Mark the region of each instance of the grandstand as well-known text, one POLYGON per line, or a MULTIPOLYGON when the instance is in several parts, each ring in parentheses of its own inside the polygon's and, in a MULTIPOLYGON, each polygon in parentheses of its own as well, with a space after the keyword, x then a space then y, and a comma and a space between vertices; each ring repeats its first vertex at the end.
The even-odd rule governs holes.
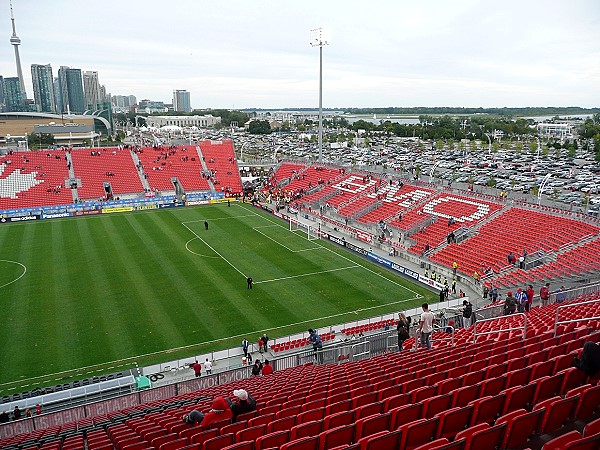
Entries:
MULTIPOLYGON (((598 448, 600 437, 597 418, 600 401, 599 379, 589 377, 570 365, 586 341, 599 342, 600 294, 595 294, 564 305, 560 322, 553 323, 559 306, 555 304, 532 309, 529 314, 488 320, 457 332, 454 347, 434 336, 434 350, 422 350, 410 355, 391 352, 336 364, 304 364, 277 371, 269 376, 249 378, 145 402, 121 409, 74 420, 63 414, 61 424, 6 436, 8 424, 0 429, 4 436, 0 441, 3 449, 55 449, 128 450, 152 448, 162 450, 191 449, 394 449, 439 448, 474 449, 567 448, 565 443, 592 442, 591 446, 578 448, 598 448), (207 429, 182 423, 181 416, 193 409, 207 410, 215 396, 230 397, 234 389, 245 389, 257 398, 257 411, 240 415, 235 423, 221 420, 207 429), (522 335, 520 321, 527 322, 526 334, 522 335), (584 319, 579 325, 569 321, 573 318, 584 319), (587 301, 582 315, 582 299, 587 301)), ((413 347, 412 341, 406 341, 405 348, 413 347)))
MULTIPOLYGON (((417 350, 415 336, 405 342, 403 354, 393 350, 395 320, 387 319, 345 328, 339 333, 323 333, 325 364, 316 364, 306 338, 275 342, 270 348, 276 373, 263 377, 250 377, 248 367, 154 389, 0 425, 0 447, 4 449, 71 450, 116 450, 307 449, 517 449, 600 448, 600 381, 571 366, 586 341, 600 342, 600 292, 571 297, 564 305, 551 304, 534 308, 526 314, 480 320, 468 329, 457 329, 449 336, 443 328, 433 334, 434 350, 417 350), (258 399, 258 410, 239 417, 237 423, 215 423, 207 430, 182 423, 181 416, 192 409, 207 410, 215 396, 228 396, 242 387, 258 399)), ((389 247, 405 250, 405 255, 450 273, 453 261, 458 261, 460 278, 466 282, 474 270, 491 267, 487 285, 515 286, 524 283, 598 274, 599 229, 597 222, 565 212, 540 210, 528 205, 513 205, 460 192, 438 192, 437 187, 349 172, 342 168, 283 163, 261 193, 286 207, 284 199, 297 201, 290 204, 356 239, 386 252, 389 247), (504 264, 508 251, 541 256, 538 264, 517 269, 504 264), (405 239, 401 243, 378 231, 380 220, 405 239), (447 243, 446 236, 452 231, 466 231, 458 243, 447 243), (426 243, 432 250, 423 255, 426 243)), ((204 142, 197 147, 182 147, 175 152, 153 149, 135 152, 142 166, 136 169, 135 155, 127 149, 107 150, 95 156, 71 151, 72 169, 82 185, 76 189, 80 198, 93 197, 99 184, 110 182, 115 193, 145 195, 144 179, 152 189, 168 191, 172 176, 178 178, 186 190, 241 193, 237 164, 230 143, 204 142), (99 170, 114 172, 116 181, 104 180, 99 170), (164 169, 148 175, 159 163, 164 169), (95 164, 112 160, 110 167, 95 164)), ((69 179, 69 169, 59 154, 44 157, 57 162, 55 179, 69 179)), ((57 205, 42 196, 32 206, 57 205)))

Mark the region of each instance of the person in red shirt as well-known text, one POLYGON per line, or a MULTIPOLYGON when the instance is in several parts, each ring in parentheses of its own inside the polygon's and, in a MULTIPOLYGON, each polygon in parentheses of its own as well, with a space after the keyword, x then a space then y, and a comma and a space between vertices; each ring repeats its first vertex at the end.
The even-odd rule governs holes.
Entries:
POLYGON ((532 285, 529 285, 527 291, 526 290, 527 301, 525 307, 526 311, 529 312, 533 301, 533 298, 535 294, 535 292, 532 285))
POLYGON ((540 291, 540 297, 542 305, 543 306, 547 305, 549 300, 549 283, 545 283, 547 284, 541 288, 540 291))
POLYGON ((195 377, 200 377, 201 375, 201 364, 197 361, 196 360, 192 367, 195 373, 195 377))
POLYGON ((264 364, 262 370, 262 375, 265 376, 270 374, 273 373, 273 365, 272 367, 268 359, 265 359, 264 364))

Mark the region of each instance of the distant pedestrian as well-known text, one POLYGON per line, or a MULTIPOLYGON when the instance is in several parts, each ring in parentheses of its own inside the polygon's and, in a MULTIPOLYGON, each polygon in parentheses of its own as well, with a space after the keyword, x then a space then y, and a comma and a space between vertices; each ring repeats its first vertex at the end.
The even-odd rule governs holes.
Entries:
POLYGON ((397 325, 398 350, 398 351, 402 351, 403 345, 405 341, 409 338, 409 325, 408 321, 403 313, 399 313, 399 319, 397 325))
POLYGON ((248 350, 249 344, 246 338, 244 338, 241 345, 244 353, 245 358, 246 357, 248 357, 248 350))
POLYGON ((230 207, 230 200, 227 200, 227 206, 230 207))
POLYGON ((205 371, 207 375, 212 373, 212 365, 211 360, 210 362, 208 358, 206 358, 206 360, 204 364, 205 371))
POLYGON ((430 339, 431 335, 433 331, 433 325, 435 321, 434 315, 429 311, 428 304, 424 303, 422 306, 423 313, 421 313, 419 330, 420 334, 421 347, 424 348, 432 349, 432 345, 430 339))
POLYGON ((248 277, 247 280, 247 289, 252 289, 253 285, 253 281, 252 277, 248 277))
POLYGON ((566 286, 561 286, 559 290, 556 293, 556 303, 560 303, 564 302, 566 298, 565 287, 566 286))
POLYGON ((542 305, 543 306, 547 305, 549 300, 549 296, 550 294, 549 289, 550 283, 546 283, 540 290, 540 293, 539 293, 542 305))
POLYGON ((262 334, 264 335, 261 338, 261 339, 263 346, 263 350, 266 354, 267 350, 267 346, 269 338, 268 337, 266 334, 262 334))
POLYGON ((322 354, 323 343, 321 338, 315 329, 308 328, 309 336, 309 342, 313 345, 314 357, 319 363, 323 363, 323 352, 322 354))
POLYGON ((261 375, 262 371, 262 363, 257 359, 254 364, 251 371, 253 376, 257 376, 261 375))
POLYGON ((193 369, 195 374, 195 377, 200 377, 201 375, 201 366, 199 362, 197 361, 195 361, 195 362, 192 366, 193 369))
POLYGON ((263 376, 270 375, 272 372, 273 374, 273 366, 271 366, 270 362, 267 358, 266 360, 265 358, 264 363, 262 370, 262 374, 263 376))
POLYGON ((204 222, 205 230, 208 230, 209 229, 209 225, 207 221, 204 222))

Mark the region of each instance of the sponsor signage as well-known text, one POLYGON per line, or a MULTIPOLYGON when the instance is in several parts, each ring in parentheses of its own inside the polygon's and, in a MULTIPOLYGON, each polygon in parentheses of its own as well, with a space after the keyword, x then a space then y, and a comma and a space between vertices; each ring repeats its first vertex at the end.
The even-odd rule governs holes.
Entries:
POLYGON ((0 220, 0 223, 4 223, 19 222, 36 220, 40 219, 40 215, 28 215, 26 216, 18 216, 7 218, 2 217, 0 220))
POLYGON ((76 216, 80 216, 93 215, 99 214, 102 212, 99 210, 90 210, 88 211, 77 211, 73 214, 76 216))
POLYGON ((353 244, 331 234, 327 234, 327 239, 352 251, 360 254, 366 256, 378 264, 388 267, 395 271, 421 283, 431 286, 439 290, 444 287, 442 283, 427 278, 413 270, 402 266, 396 263, 367 250, 353 244))
POLYGON ((50 219, 59 218, 70 217, 73 215, 69 212, 63 212, 59 213, 43 213, 43 219, 50 219))
POLYGON ((152 203, 151 204, 147 204, 139 205, 135 207, 135 210, 150 210, 155 209, 157 208, 156 204, 152 203))
POLYGON ((367 243, 371 243, 373 238, 371 234, 358 230, 356 230, 356 238, 360 240, 367 243))
POLYGON ((123 207, 107 208, 103 209, 102 212, 103 214, 110 213, 116 213, 129 212, 133 211, 133 207, 129 206, 130 207, 123 207))

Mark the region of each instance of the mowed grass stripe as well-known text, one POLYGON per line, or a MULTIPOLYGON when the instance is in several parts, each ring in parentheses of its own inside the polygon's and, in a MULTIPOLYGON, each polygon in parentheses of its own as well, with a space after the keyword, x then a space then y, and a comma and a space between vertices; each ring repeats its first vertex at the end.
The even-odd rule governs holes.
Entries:
POLYGON ((254 342, 263 331, 274 337, 305 330, 309 326, 321 326, 407 308, 412 305, 392 306, 419 293, 431 296, 427 292, 325 241, 307 241, 304 235, 287 231, 286 224, 249 207, 232 204, 152 211, 0 226, 0 242, 4 258, 27 264, 27 276, 0 291, 0 302, 6 307, 6 321, 0 331, 2 342, 0 383, 81 367, 162 352, 166 353, 138 361, 146 364, 195 354, 238 344, 242 335, 254 342), (258 284, 251 290, 246 289, 246 279, 221 258, 198 256, 185 248, 189 241, 190 251, 196 246, 200 254, 207 249, 183 224, 194 224, 194 232, 235 264, 241 266, 257 281, 279 273, 285 276, 307 275, 301 278, 258 284), (256 226, 280 227, 275 237, 289 243, 291 249, 323 246, 315 250, 292 252, 253 230, 256 226), (324 269, 349 267, 355 264, 361 267, 324 273, 324 269), (209 231, 204 230, 204 219, 209 222, 209 231), (181 346, 187 350, 168 352, 181 346), (36 344, 48 346, 43 352, 36 344), (364 313, 359 310, 376 307, 364 313))

